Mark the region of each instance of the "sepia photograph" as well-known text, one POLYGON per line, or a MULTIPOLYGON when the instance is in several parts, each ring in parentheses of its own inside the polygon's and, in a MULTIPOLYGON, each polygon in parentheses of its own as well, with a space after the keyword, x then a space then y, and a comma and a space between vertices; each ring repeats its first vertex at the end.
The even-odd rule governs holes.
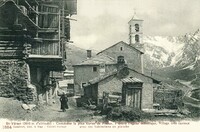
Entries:
POLYGON ((152 126, 166 126, 183 127, 196 125, 199 126, 200 122, 200 21, 199 13, 200 11, 200 1, 196 0, 84 0, 0 0, 0 129, 5 130, 19 130, 23 129, 40 130, 48 129, 61 130, 68 130, 72 128, 97 130, 104 129, 130 130, 135 127, 152 126))

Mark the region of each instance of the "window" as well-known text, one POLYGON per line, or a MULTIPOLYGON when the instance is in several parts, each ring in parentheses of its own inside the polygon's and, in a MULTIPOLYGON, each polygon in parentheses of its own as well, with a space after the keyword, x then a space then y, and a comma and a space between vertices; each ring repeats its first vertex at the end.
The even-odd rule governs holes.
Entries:
POLYGON ((120 47, 120 51, 124 50, 123 49, 123 47, 120 47))
POLYGON ((139 32, 139 24, 135 24, 135 31, 138 32, 139 32))
POLYGON ((140 40, 139 39, 139 35, 135 35, 135 42, 139 42, 140 40))
POLYGON ((97 72, 97 67, 93 67, 93 72, 97 72))

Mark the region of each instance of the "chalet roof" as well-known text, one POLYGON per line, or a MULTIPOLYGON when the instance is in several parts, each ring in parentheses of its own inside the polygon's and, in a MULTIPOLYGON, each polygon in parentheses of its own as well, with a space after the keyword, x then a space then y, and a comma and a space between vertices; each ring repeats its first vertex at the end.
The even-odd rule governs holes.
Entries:
POLYGON ((98 83, 99 82, 113 75, 116 75, 117 74, 117 70, 115 70, 113 71, 100 76, 96 77, 95 78, 88 81, 87 84, 83 85, 86 87, 92 84, 98 83))
POLYGON ((111 48, 119 44, 123 44, 138 52, 142 53, 140 54, 144 54, 144 53, 131 45, 128 44, 122 41, 119 42, 103 50, 98 53, 97 54, 97 55, 105 51, 106 50, 111 48))
POLYGON ((121 80, 123 83, 143 83, 143 81, 141 81, 141 80, 137 78, 128 77, 121 80))
POLYGON ((6 0, 4 1, 0 1, 0 9, 1 9, 8 3, 10 3, 14 6, 12 7, 8 6, 11 8, 15 8, 18 13, 19 17, 20 18, 24 21, 27 26, 31 28, 38 29, 39 27, 25 14, 23 12, 20 8, 15 2, 16 1, 10 0, 6 0))
MULTIPOLYGON (((105 79, 111 76, 116 75, 117 75, 118 71, 116 70, 113 71, 100 76, 96 77, 93 79, 89 80, 87 84, 83 85, 86 87, 93 84, 100 82, 105 79)), ((137 78, 134 78, 130 76, 126 77, 128 78, 121 79, 122 82, 129 83, 129 82, 132 83, 143 83, 143 81, 137 78)), ((130 70, 139 73, 137 74, 141 74, 141 75, 151 79, 153 80, 153 83, 157 83, 157 84, 161 82, 151 77, 136 71, 132 69, 128 68, 130 70)))
POLYGON ((142 75, 153 80, 154 83, 158 83, 158 85, 161 81, 158 80, 152 77, 139 72, 133 69, 129 68, 128 69, 142 75))
POLYGON ((83 61, 79 64, 74 65, 74 66, 87 65, 94 65, 105 64, 109 65, 110 64, 116 64, 117 63, 116 60, 109 56, 104 54, 99 54, 101 55, 97 55, 88 59, 84 61, 83 61))

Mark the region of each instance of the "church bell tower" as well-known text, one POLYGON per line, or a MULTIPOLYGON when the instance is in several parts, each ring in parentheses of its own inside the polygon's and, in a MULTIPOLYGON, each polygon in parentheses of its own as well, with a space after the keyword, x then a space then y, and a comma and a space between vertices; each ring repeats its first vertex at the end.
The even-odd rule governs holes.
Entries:
POLYGON ((134 15, 130 21, 128 22, 129 26, 129 44, 134 47, 141 51, 143 51, 143 20, 138 18, 136 15, 136 13, 134 13, 134 15))

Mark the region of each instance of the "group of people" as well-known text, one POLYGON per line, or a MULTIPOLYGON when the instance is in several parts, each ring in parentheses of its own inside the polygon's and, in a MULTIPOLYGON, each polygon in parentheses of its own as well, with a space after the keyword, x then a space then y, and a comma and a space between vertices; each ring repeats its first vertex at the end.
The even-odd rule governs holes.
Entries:
POLYGON ((63 112, 67 111, 65 110, 69 108, 68 105, 68 98, 66 94, 64 93, 63 93, 60 98, 61 105, 61 109, 63 112))

